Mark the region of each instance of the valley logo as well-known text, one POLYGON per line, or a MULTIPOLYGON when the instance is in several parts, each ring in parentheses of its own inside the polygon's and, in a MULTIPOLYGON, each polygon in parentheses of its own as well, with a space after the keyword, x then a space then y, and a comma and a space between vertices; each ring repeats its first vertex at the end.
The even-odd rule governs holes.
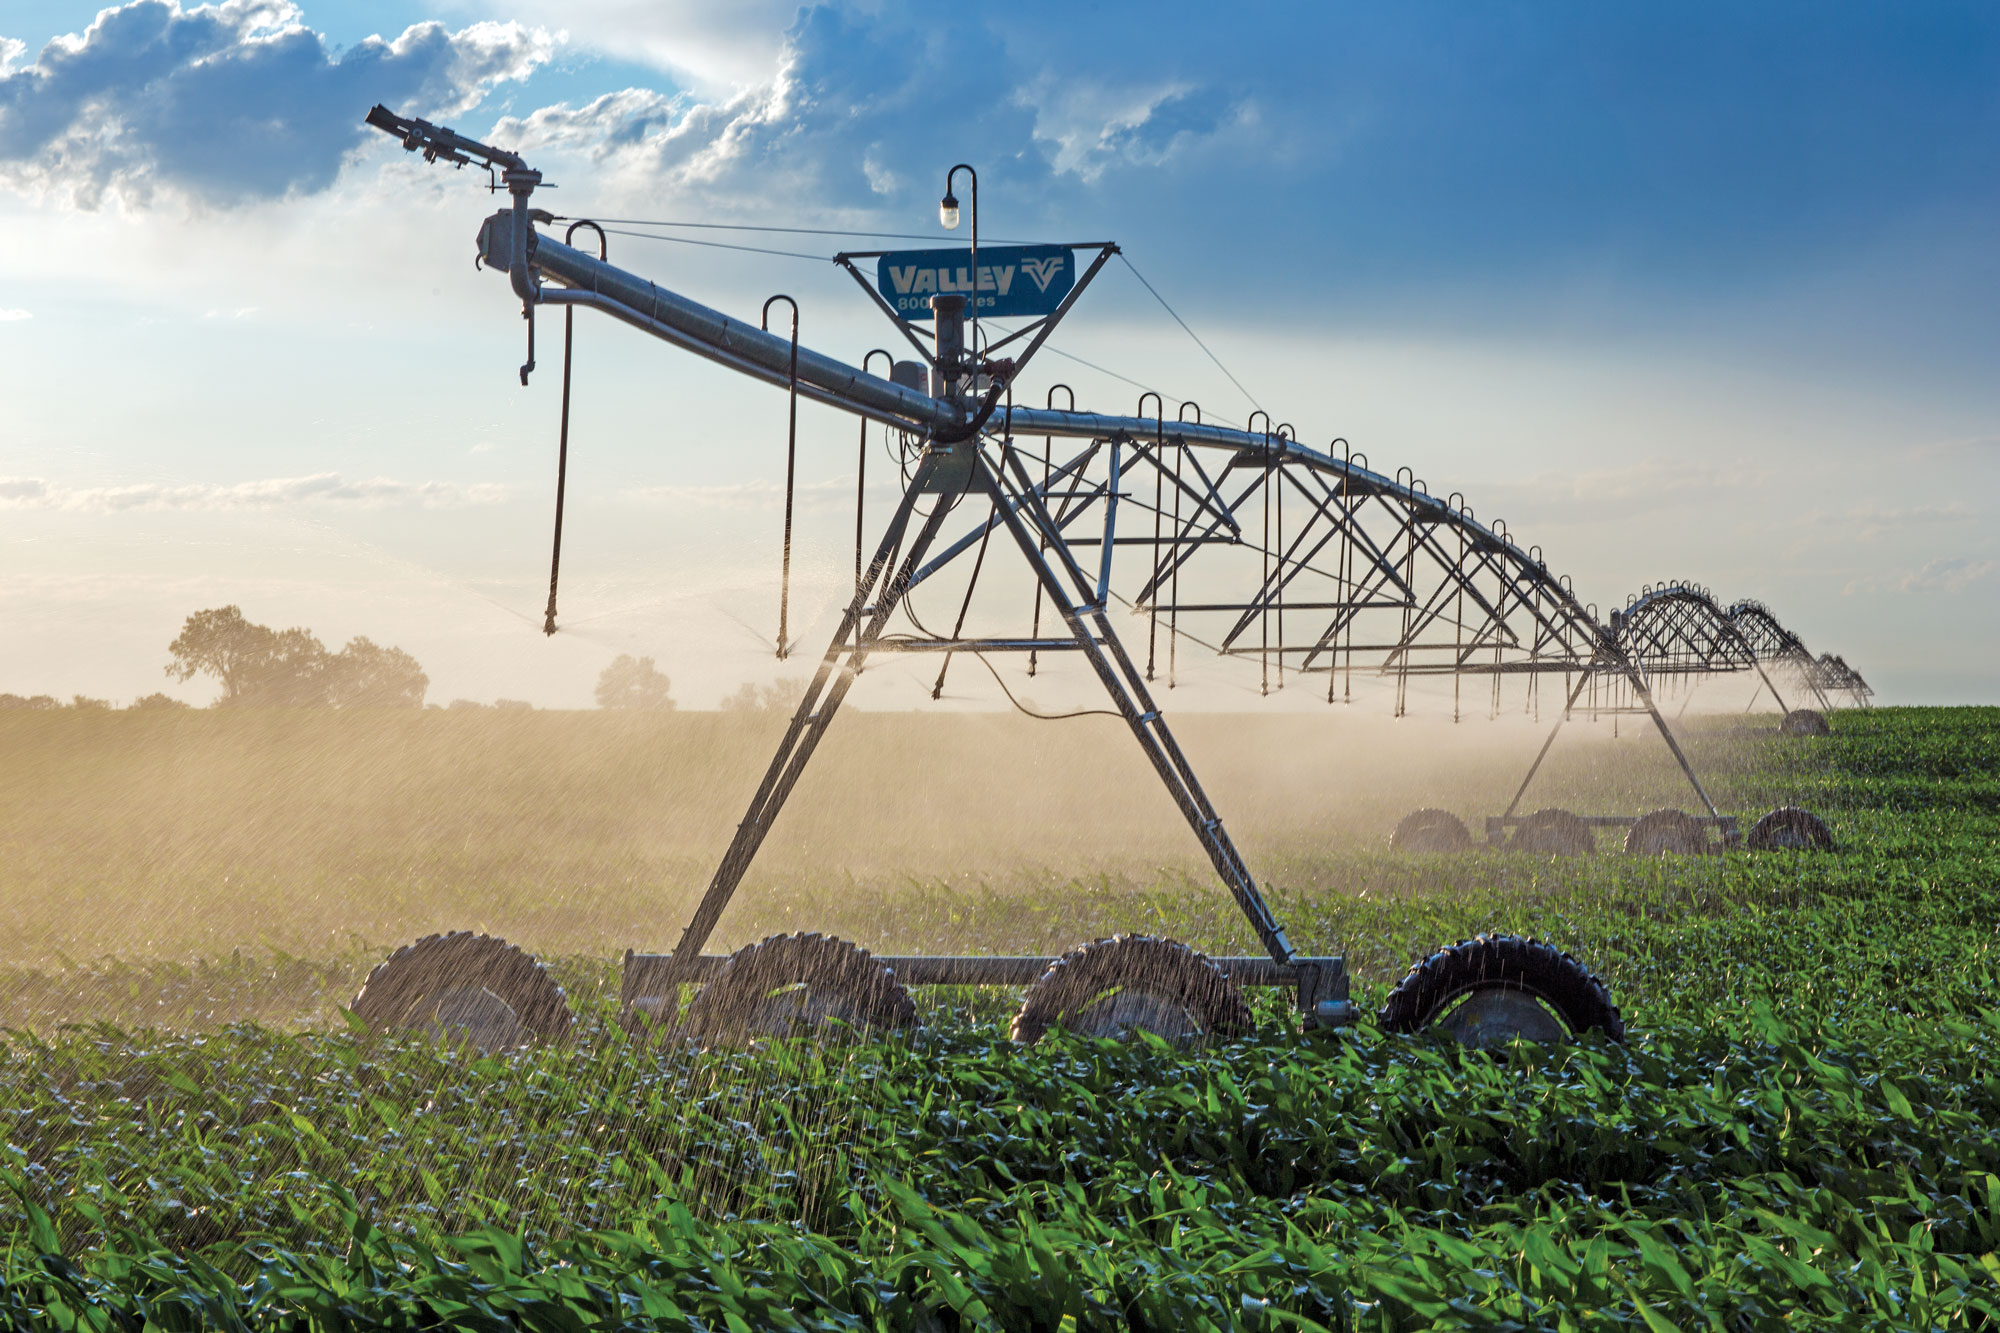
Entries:
MULTIPOLYGON (((1072 251, 1065 246, 982 246, 978 266, 978 312, 981 316, 1038 317, 1053 313, 1074 287, 1076 269, 1072 251)), ((974 277, 967 247, 940 250, 900 252, 881 256, 877 264, 877 289, 900 319, 912 321, 932 319, 930 297, 943 293, 972 294, 974 277)))

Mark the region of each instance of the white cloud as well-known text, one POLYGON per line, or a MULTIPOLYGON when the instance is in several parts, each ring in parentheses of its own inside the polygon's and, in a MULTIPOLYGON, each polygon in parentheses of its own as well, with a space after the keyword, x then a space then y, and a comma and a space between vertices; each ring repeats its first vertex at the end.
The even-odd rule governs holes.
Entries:
POLYGON ((0 478, 0 507, 53 509, 68 512, 95 513, 174 510, 189 511, 268 509, 311 503, 339 504, 370 508, 412 503, 427 508, 454 508, 494 503, 506 499, 506 487, 490 484, 468 485, 438 481, 406 482, 385 478, 350 481, 333 472, 299 477, 261 479, 225 485, 145 483, 111 487, 70 488, 51 484, 39 478, 0 478))
POLYGON ((542 108, 522 118, 503 118, 492 130, 493 138, 527 155, 553 148, 583 153, 594 165, 656 188, 727 190, 750 183, 731 180, 737 169, 756 153, 763 142, 779 134, 793 107, 794 87, 783 70, 774 82, 739 94, 724 103, 694 103, 683 97, 634 88, 607 94, 574 109, 564 103, 542 108))
POLYGON ((1875 576, 1852 580, 1842 588, 1845 595, 1880 593, 1886 591, 1903 594, 1960 593, 1972 585, 1987 580, 2000 571, 2000 560, 1962 556, 1933 559, 1918 569, 1897 575, 1875 576))
POLYGON ((800 10, 798 0, 607 0, 516 0, 509 11, 526 21, 560 25, 570 32, 576 44, 622 60, 638 60, 671 72, 714 95, 749 86, 765 79, 781 47, 784 30, 800 10))
POLYGON ((1049 148, 1052 168, 1091 183, 1114 165, 1160 166, 1199 142, 1234 126, 1254 124, 1255 110, 1248 101, 1232 102, 1217 90, 1178 81, 1120 89, 1103 83, 1045 74, 1015 91, 1014 104, 1034 110, 1034 138, 1049 148))
POLYGON ((32 312, 19 308, 0 308, 0 323, 25 321, 33 318, 32 312))
POLYGON ((1822 520, 1843 529, 1858 540, 1872 540, 1887 532, 1910 527, 1927 527, 1942 523, 1968 522, 1977 516, 1975 511, 1962 501, 1951 501, 1939 504, 1895 505, 1871 504, 1855 507, 1841 513, 1823 515, 1822 520))
MULTIPOLYGON (((810 201, 816 217, 853 220, 930 196, 935 168, 977 141, 1019 146, 991 166, 996 187, 1052 206, 1051 185, 1087 186, 1113 167, 1158 168, 1257 124, 1255 105, 1241 95, 1181 79, 1115 89, 1046 72, 1026 78, 1019 60, 966 25, 938 25, 916 11, 851 12, 821 4, 748 22, 665 16, 624 0, 598 0, 577 15, 588 42, 625 61, 652 50, 642 30, 666 45, 676 26, 727 33, 737 60, 755 54, 755 76, 695 81, 692 91, 631 87, 583 101, 525 108, 466 132, 526 153, 557 180, 582 167, 600 204, 698 206, 714 216, 736 211, 767 217, 771 200, 810 201), (939 98, 936 70, 964 70, 963 95, 939 98), (611 15, 628 21, 634 37, 616 41, 611 15)), ((337 54, 290 0, 233 0, 189 9, 183 0, 136 0, 101 12, 87 30, 49 42, 33 63, 0 75, 0 185, 87 208, 143 206, 162 195, 224 207, 326 192, 361 146, 383 142, 359 122, 362 109, 379 100, 406 114, 460 119, 496 85, 528 79, 568 36, 520 23, 415 24, 393 39, 371 38, 337 54)))
MULTIPOLYGON (((780 482, 763 479, 737 483, 710 485, 667 484, 626 489, 620 494, 624 499, 642 504, 672 507, 719 510, 776 510, 782 507, 783 489, 780 482)), ((820 510, 854 503, 854 482, 838 478, 799 483, 795 488, 795 507, 807 510, 820 510)), ((889 493, 886 488, 870 485, 870 495, 889 493)))
POLYGON ((162 190, 203 203, 229 205, 325 189, 356 146, 375 133, 362 125, 361 115, 371 101, 387 101, 406 113, 442 116, 471 108, 497 83, 520 80, 551 58, 558 39, 545 30, 483 21, 452 33, 435 21, 413 25, 390 42, 373 36, 336 55, 289 0, 235 0, 183 10, 181 0, 135 0, 100 12, 87 30, 51 40, 33 64, 14 70, 18 41, 0 64, 0 183, 93 209, 112 199, 144 205, 162 190))
POLYGON ((880 145, 871 145, 863 160, 863 171, 871 190, 880 195, 891 196, 902 188, 902 179, 884 164, 879 157, 880 145))
POLYGON ((1600 513, 1609 506, 1656 506, 1693 501, 1704 503, 1766 485, 1774 475, 1769 468, 1746 465, 1722 465, 1695 460, 1651 458, 1612 468, 1543 471, 1523 479, 1493 478, 1476 485, 1480 513, 1500 512, 1501 507, 1528 513, 1570 515, 1587 505, 1587 512, 1600 513))
POLYGON ((1983 434, 1942 439, 1916 446, 1909 452, 1913 458, 1928 459, 1943 457, 1948 458, 1970 452, 1977 454, 2000 453, 2000 434, 1983 434))
POLYGON ((1158 168, 1213 140, 1256 125, 1254 104, 1209 85, 1177 80, 1119 90, 1046 72, 1024 83, 1018 64, 971 29, 900 11, 855 15, 826 5, 800 9, 767 76, 707 98, 631 87, 578 105, 557 104, 499 121, 491 137, 528 153, 569 152, 584 155, 600 188, 612 185, 656 201, 662 193, 697 196, 711 211, 737 207, 767 216, 770 200, 809 201, 822 210, 868 211, 905 204, 916 179, 928 204, 938 166, 964 156, 968 142, 1016 145, 1002 161, 988 163, 994 180, 1012 193, 1044 197, 1055 177, 1088 184, 1114 166, 1158 168), (938 96, 937 70, 952 69, 961 85, 955 97, 938 96))
POLYGON ((2000 570, 2000 560, 1951 557, 1928 561, 1921 569, 1905 575, 1896 584, 1897 590, 1903 592, 1959 592, 1971 584, 1984 580, 2000 570))

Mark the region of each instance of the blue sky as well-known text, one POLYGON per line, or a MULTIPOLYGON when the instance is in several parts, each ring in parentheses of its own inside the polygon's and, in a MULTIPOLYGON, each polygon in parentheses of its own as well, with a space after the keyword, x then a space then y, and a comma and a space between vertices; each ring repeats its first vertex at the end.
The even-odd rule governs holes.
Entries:
MULTIPOLYGON (((2000 469, 2000 261, 1991 242, 2000 189, 2000 10, 1985 4, 1016 5, 961 17, 927 6, 580 2, 134 5, 103 12, 13 0, 0 27, 0 353, 11 420, 0 468, 8 552, 0 593, 12 622, 41 627, 0 647, 0 690, 131 695, 158 687, 164 642, 194 607, 237 600, 253 618, 403 643, 432 669, 435 695, 579 704, 611 650, 652 652, 697 705, 771 669, 736 621, 766 619, 778 403, 627 335, 591 328, 581 349, 586 518, 576 597, 599 612, 570 643, 520 643, 545 539, 553 382, 509 390, 520 329, 501 284, 470 271, 470 236, 490 203, 470 176, 423 170, 358 125, 375 99, 528 149, 573 213, 930 231, 944 167, 976 162, 988 235, 1118 240, 1260 399, 1320 440, 1336 434, 1459 489, 1545 547, 1601 603, 1666 575, 1769 601, 1816 646, 1844 652, 1892 699, 2000 700, 2000 553, 1990 501, 2000 469)), ((751 312, 774 289, 798 294, 814 345, 853 357, 882 334, 826 265, 614 239, 617 259, 724 308, 751 312)), ((1229 417, 1249 408, 1132 281, 1107 278, 1064 346, 1229 417)), ((808 478, 836 489, 850 423, 809 418, 808 478)), ((808 530, 807 576, 834 588, 840 553, 833 505, 808 530)), ((1135 391, 1067 365, 1086 400, 1124 409, 1135 391)))

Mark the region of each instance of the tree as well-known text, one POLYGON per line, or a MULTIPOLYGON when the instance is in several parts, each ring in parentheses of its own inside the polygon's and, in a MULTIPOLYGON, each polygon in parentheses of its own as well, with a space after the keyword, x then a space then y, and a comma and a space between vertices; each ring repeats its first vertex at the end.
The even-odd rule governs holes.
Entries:
POLYGON ((657 670, 652 657, 635 658, 622 653, 603 670, 596 685, 595 696, 599 706, 606 709, 671 711, 676 706, 669 693, 670 679, 657 670))
POLYGON ((305 628, 294 627, 281 631, 264 631, 269 636, 263 660, 263 670, 248 681, 248 691, 235 702, 250 706, 295 708, 320 706, 327 702, 329 655, 321 642, 305 628))
POLYGON ((223 687, 222 703, 231 703, 246 690, 250 680, 261 672, 268 653, 270 630, 249 623, 236 605, 196 612, 188 617, 179 636, 168 646, 171 659, 165 674, 184 682, 199 674, 215 676, 223 687))
POLYGON ((129 710, 185 710, 191 708, 186 702, 156 691, 155 693, 135 698, 129 706, 129 710))
POLYGON ((310 631, 296 627, 280 631, 248 621, 234 605, 193 613, 169 648, 171 659, 165 673, 183 682, 199 674, 215 677, 223 687, 219 706, 306 707, 421 707, 429 679, 417 662, 399 649, 380 647, 364 637, 353 638, 339 654, 330 654, 310 631))
POLYGON ((9 693, 0 695, 0 709, 18 709, 39 711, 56 709, 61 705, 52 696, 44 695, 25 697, 9 693))
POLYGON ((746 680, 733 694, 724 697, 720 705, 722 711, 739 712, 792 712, 805 693, 806 681, 799 677, 781 677, 768 685, 746 680))
POLYGON ((182 682, 201 674, 214 676, 222 685, 221 706, 309 706, 325 702, 326 649, 310 632, 300 628, 278 631, 247 621, 238 607, 233 605, 194 613, 188 617, 179 636, 169 646, 171 659, 165 674, 182 682))
POLYGON ((326 702, 340 708, 421 708, 430 681, 415 659, 398 648, 378 646, 365 637, 357 637, 326 662, 326 702))

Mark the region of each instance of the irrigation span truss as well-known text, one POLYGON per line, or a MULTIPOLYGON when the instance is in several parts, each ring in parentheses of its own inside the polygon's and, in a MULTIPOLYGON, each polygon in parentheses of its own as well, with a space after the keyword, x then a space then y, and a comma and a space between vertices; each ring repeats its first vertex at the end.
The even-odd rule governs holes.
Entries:
MULTIPOLYGON (((1089 652, 1069 622, 1106 620, 1118 602, 1145 616, 1144 680, 1171 679, 1183 640, 1255 663, 1266 690, 1292 676, 1317 677, 1329 699, 1351 697, 1356 671, 1390 679, 1400 714, 1413 677, 1487 678, 1489 711, 1499 708, 1503 678, 1564 674, 1570 689, 1591 673, 1618 678, 1644 698, 1652 677, 1753 670, 1766 661, 1802 667, 1818 698, 1842 671, 1812 657, 1761 603, 1744 602, 1726 612, 1691 584, 1649 589, 1605 624, 1534 546, 1521 547, 1501 521, 1482 522, 1460 494, 1436 495, 1406 467, 1385 475, 1339 442, 1321 451, 1297 441, 1290 426, 1254 416, 1244 429, 1163 414, 1156 394, 1151 415, 1109 415, 1041 406, 932 394, 874 375, 691 301, 533 229, 522 239, 527 266, 539 280, 535 302, 597 309, 673 344, 798 394, 893 428, 905 442, 906 496, 877 551, 884 568, 863 572, 867 586, 833 647, 872 652, 1089 652), (946 633, 884 634, 887 610, 967 555, 979 564, 994 533, 1004 532, 1054 568, 1039 590, 1057 607, 1052 638, 1025 604, 1023 634, 970 639, 946 633), (941 525, 966 507, 978 509, 946 538, 941 525), (918 496, 939 496, 928 517, 913 522, 918 496), (1236 595, 1183 595, 1192 584, 1236 595)), ((482 259, 505 272, 515 225, 505 212, 481 228, 482 259)), ((1095 627, 1100 648, 1115 646, 1107 624, 1095 627)))

